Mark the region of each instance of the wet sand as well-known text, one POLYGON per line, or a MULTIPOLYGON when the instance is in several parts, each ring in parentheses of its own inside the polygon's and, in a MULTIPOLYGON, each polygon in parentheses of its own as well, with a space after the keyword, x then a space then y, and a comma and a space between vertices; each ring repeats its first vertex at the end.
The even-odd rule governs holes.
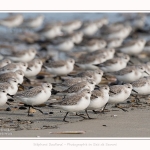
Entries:
POLYGON ((150 133, 150 119, 149 114, 150 108, 149 104, 142 104, 142 106, 137 106, 132 103, 124 104, 121 105, 130 108, 126 108, 129 112, 125 112, 117 108, 112 107, 110 104, 107 108, 110 112, 105 112, 105 114, 92 114, 94 113, 89 111, 89 116, 95 119, 87 119, 83 120, 81 117, 75 116, 72 114, 69 115, 66 120, 70 122, 68 123, 62 121, 65 114, 65 112, 60 110, 49 107, 40 107, 45 112, 50 112, 54 114, 43 115, 38 112, 34 113, 34 117, 27 117, 27 110, 19 110, 7 111, 1 110, 0 113, 1 114, 0 121, 0 137, 37 137, 84 137, 91 138, 95 137, 99 138, 108 137, 149 137, 150 133), (76 131, 84 131, 84 134, 72 134, 76 131), (71 131, 71 134, 60 134, 65 131, 71 131))

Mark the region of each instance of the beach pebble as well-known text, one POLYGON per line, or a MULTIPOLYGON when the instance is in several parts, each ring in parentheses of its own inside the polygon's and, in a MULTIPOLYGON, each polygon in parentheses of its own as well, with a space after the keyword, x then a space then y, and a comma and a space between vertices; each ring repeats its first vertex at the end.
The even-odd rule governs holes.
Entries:
POLYGON ((5 111, 11 111, 11 108, 9 107, 5 109, 7 110, 5 111))
POLYGON ((20 110, 23 110, 28 109, 26 107, 22 106, 19 107, 20 110))
POLYGON ((13 99, 8 99, 7 101, 11 102, 15 101, 13 99))
POLYGON ((53 114, 53 112, 49 112, 49 114, 53 114))
POLYGON ((107 127, 106 125, 102 125, 102 126, 107 127))
POLYGON ((37 79, 41 80, 45 78, 45 77, 41 75, 37 75, 39 76, 36 76, 36 80, 37 79))

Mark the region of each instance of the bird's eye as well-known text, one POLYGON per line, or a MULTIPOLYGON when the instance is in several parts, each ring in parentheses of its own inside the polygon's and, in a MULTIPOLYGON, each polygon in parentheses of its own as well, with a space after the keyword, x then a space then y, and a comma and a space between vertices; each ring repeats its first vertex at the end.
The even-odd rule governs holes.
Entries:
POLYGON ((18 81, 13 81, 16 82, 18 81))
POLYGON ((5 91, 1 91, 4 93, 5 93, 5 91))
POLYGON ((46 86, 49 87, 51 86, 46 86))
POLYGON ((90 93, 89 91, 88 93, 90 93))
POLYGON ((130 88, 129 86, 128 88, 130 88))
POLYGON ((105 89, 107 89, 106 87, 105 89))

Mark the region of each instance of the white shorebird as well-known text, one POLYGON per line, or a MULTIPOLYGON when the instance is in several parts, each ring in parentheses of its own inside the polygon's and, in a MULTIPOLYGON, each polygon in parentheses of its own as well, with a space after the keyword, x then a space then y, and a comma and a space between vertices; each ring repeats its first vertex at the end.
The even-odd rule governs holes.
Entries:
POLYGON ((57 76, 66 75, 73 71, 74 67, 74 65, 75 61, 72 59, 68 59, 66 60, 52 61, 48 63, 45 63, 44 66, 45 67, 47 72, 51 73, 53 75, 57 76))
POLYGON ((5 89, 6 90, 8 94, 13 95, 15 95, 17 93, 18 89, 18 85, 20 85, 18 82, 18 80, 13 78, 9 78, 7 82, 0 82, 0 89, 5 89))
POLYGON ((134 90, 138 92, 139 93, 132 92, 133 94, 142 95, 149 95, 150 93, 150 77, 143 77, 145 78, 140 78, 140 79, 131 83, 133 87, 134 90))
POLYGON ((33 28, 33 29, 37 28, 41 26, 44 20, 44 16, 42 15, 40 15, 34 18, 29 18, 24 20, 23 25, 24 26, 28 28, 33 28))
POLYGON ((61 91, 56 91, 54 90, 55 95, 57 92, 58 94, 56 95, 68 95, 66 96, 77 95, 75 94, 79 93, 84 89, 90 89, 90 91, 93 91, 95 87, 96 83, 91 79, 87 79, 86 81, 83 81, 75 84, 71 86, 65 90, 61 91))
POLYGON ((0 68, 1 68, 11 63, 11 60, 7 59, 4 59, 0 61, 0 68))
POLYGON ((131 84, 125 84, 123 85, 118 85, 110 86, 109 98, 108 103, 113 104, 115 104, 117 108, 119 108, 123 110, 124 111, 128 111, 118 106, 118 104, 123 102, 128 99, 132 91, 132 90, 137 93, 133 88, 131 84))
POLYGON ((63 23, 61 28, 62 30, 63 31, 67 33, 73 33, 73 31, 79 29, 82 25, 82 21, 78 20, 72 20, 74 21, 65 22, 63 23))
POLYGON ((14 72, 3 73, 5 74, 0 74, 0 82, 8 82, 6 81, 10 78, 13 78, 18 80, 18 83, 22 84, 23 82, 24 72, 22 70, 18 70, 14 72))
POLYGON ((61 25, 62 27, 61 23, 57 23, 55 24, 51 25, 53 24, 49 24, 45 25, 42 29, 40 29, 37 33, 44 37, 46 39, 54 39, 56 37, 64 35, 63 34, 63 32, 61 30, 61 25))
POLYGON ((87 110, 92 110, 96 113, 95 109, 96 110, 98 110, 104 107, 108 101, 109 99, 109 88, 106 84, 105 86, 101 86, 100 89, 94 90, 92 91, 90 101, 91 99, 89 106, 88 105, 87 110))
POLYGON ((114 71, 114 76, 120 81, 124 83, 130 83, 137 80, 141 78, 144 72, 147 73, 144 67, 140 66, 129 66, 119 71, 115 72, 114 71))
POLYGON ((18 70, 23 70, 21 71, 25 72, 28 66, 28 64, 26 63, 21 62, 19 63, 11 63, 1 68, 0 69, 0 74, 11 72, 14 72, 18 70))
POLYGON ((28 68, 30 68, 25 71, 25 76, 28 77, 36 76, 41 70, 43 63, 40 59, 35 59, 33 60, 28 63, 28 68))
POLYGON ((106 39, 108 49, 109 48, 116 48, 121 46, 123 41, 123 39, 119 38, 115 38, 113 39, 107 39, 109 40, 106 39))
POLYGON ((81 68, 87 70, 94 70, 99 68, 95 65, 102 63, 106 61, 106 56, 102 55, 96 55, 98 56, 94 55, 92 56, 84 57, 79 59, 75 64, 81 68))
POLYGON ((44 103, 49 99, 51 95, 52 85, 49 83, 44 83, 40 86, 38 86, 31 88, 31 89, 19 92, 15 95, 14 96, 13 98, 19 100, 23 103, 27 105, 29 108, 28 112, 28 116, 30 116, 29 111, 30 111, 30 107, 35 108, 33 109, 39 110, 42 114, 43 112, 39 109, 38 109, 33 106, 39 105, 44 103))
POLYGON ((123 53, 125 53, 129 55, 137 55, 143 51, 146 41, 143 39, 140 39, 136 40, 132 40, 127 42, 120 47, 116 48, 123 53))
POLYGON ((84 44, 85 45, 81 47, 84 51, 91 52, 96 51, 96 50, 105 48, 107 44, 105 40, 91 39, 93 40, 91 40, 84 44))
POLYGON ((124 26, 123 24, 117 24, 119 25, 114 24, 113 26, 113 24, 103 29, 103 28, 100 30, 105 32, 103 33, 102 31, 102 36, 105 36, 106 39, 113 39, 117 38, 124 39, 127 37, 128 37, 132 30, 132 27, 130 26, 126 26, 128 25, 124 26))
POLYGON ((84 71, 74 75, 68 75, 73 77, 76 78, 80 78, 78 77, 84 78, 88 78, 86 79, 90 78, 88 79, 93 79, 96 84, 96 85, 100 83, 102 79, 103 73, 103 71, 99 69, 95 69, 97 70, 90 70, 84 71))
POLYGON ((91 36, 95 34, 98 30, 99 29, 96 23, 92 22, 87 22, 83 23, 83 24, 80 30, 81 31, 82 31, 84 35, 89 36, 91 36))
POLYGON ((13 15, 1 20, 0 21, 0 25, 2 25, 9 28, 17 27, 22 24, 23 20, 23 16, 20 14, 16 14, 18 15, 13 15))
POLYGON ((34 59, 37 53, 37 52, 34 48, 30 48, 32 49, 21 51, 15 51, 11 53, 13 54, 9 55, 5 55, 6 57, 15 62, 28 62, 34 59))
POLYGON ((0 106, 2 106, 6 104, 7 102, 7 98, 8 100, 7 95, 7 91, 1 89, 0 92, 0 106))
POLYGON ((116 57, 112 59, 110 59, 106 61, 103 63, 96 65, 97 66, 101 68, 99 69, 101 69, 105 72, 113 72, 118 71, 126 67, 128 62, 129 62, 130 58, 128 55, 125 55, 121 57, 116 57))
MULTIPOLYGON (((76 95, 71 96, 67 97, 66 97, 60 101, 58 102, 51 103, 50 106, 53 106, 64 110, 67 111, 66 115, 64 116, 63 121, 67 122, 66 119, 67 116, 69 112, 74 112, 78 113, 77 112, 85 110, 88 106, 89 106, 90 102, 91 91, 89 89, 85 89, 83 90, 79 93, 76 95)), ((78 116, 80 116, 79 114, 78 116)), ((89 119, 89 116, 88 117, 89 119)))

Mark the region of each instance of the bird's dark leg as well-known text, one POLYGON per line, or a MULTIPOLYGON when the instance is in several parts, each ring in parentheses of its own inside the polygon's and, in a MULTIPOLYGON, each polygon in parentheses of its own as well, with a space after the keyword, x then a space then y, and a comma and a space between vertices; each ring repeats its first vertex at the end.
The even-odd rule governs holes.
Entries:
POLYGON ((96 114, 102 113, 101 112, 101 111, 91 110, 96 114))
POLYGON ((117 105, 114 106, 124 111, 125 112, 127 112, 127 110, 123 108, 117 104, 117 105))
POLYGON ((69 112, 67 112, 63 119, 64 122, 69 122, 65 120, 69 112))
POLYGON ((39 109, 32 106, 31 106, 33 109, 37 110, 43 114, 43 113, 44 112, 39 109))
POLYGON ((76 116, 79 116, 85 119, 87 119, 87 118, 77 113, 76 112, 76 116))
POLYGON ((28 116, 32 116, 30 114, 30 107, 32 106, 27 106, 29 107, 28 110, 28 116))
POLYGON ((105 109, 108 103, 106 103, 102 111, 100 112, 104 114, 105 109))
POLYGON ((88 117, 88 119, 94 119, 90 117, 89 116, 89 115, 87 111, 87 109, 85 109, 85 111, 88 117))

